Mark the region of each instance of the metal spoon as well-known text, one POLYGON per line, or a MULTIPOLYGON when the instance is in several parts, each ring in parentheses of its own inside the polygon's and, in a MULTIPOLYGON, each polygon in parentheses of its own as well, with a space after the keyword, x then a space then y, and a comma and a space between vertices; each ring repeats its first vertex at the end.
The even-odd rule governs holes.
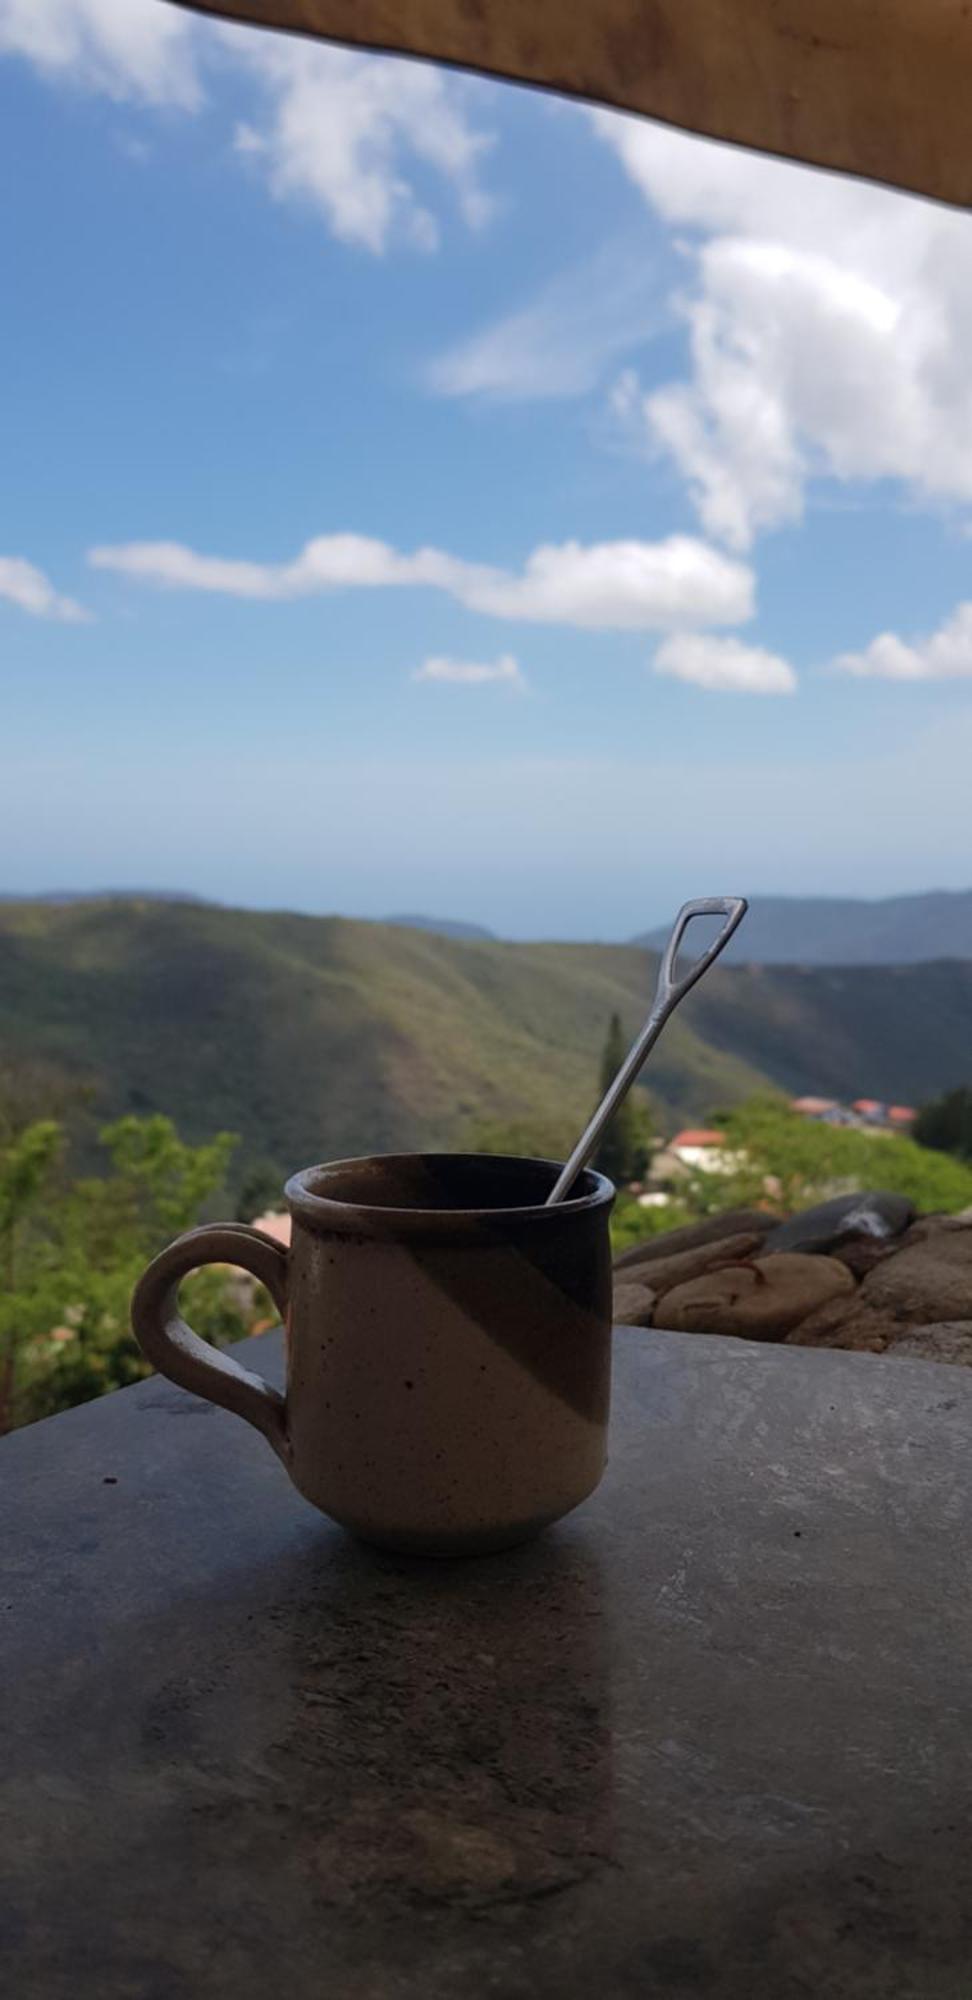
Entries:
POLYGON ((629 1090, 674 1009, 720 955, 748 911, 747 899, 736 897, 717 897, 692 900, 680 909, 660 963, 652 1006, 644 1025, 598 1107, 570 1155, 545 1205, 553 1205, 562 1202, 593 1154, 606 1127, 629 1090), (712 944, 706 949, 679 980, 675 978, 676 958, 689 922, 698 916, 724 915, 726 922, 712 944))

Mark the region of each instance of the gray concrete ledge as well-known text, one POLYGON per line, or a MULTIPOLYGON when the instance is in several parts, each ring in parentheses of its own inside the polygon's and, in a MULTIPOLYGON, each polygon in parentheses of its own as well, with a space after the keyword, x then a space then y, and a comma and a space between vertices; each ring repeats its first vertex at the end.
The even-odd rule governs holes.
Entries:
MULTIPOLYGON (((612 1463, 600 1493, 567 1523, 523 1551, 469 1563, 429 1564, 369 1554, 304 1506, 260 1437, 156 1379, 0 1442, 0 1976, 12 2000, 484 2000, 698 1995, 708 2000, 963 2000, 972 1995, 972 1374, 931 1365, 622 1329, 618 1336, 612 1463)), ((258 1344, 261 1368, 281 1365, 277 1336, 258 1344)))

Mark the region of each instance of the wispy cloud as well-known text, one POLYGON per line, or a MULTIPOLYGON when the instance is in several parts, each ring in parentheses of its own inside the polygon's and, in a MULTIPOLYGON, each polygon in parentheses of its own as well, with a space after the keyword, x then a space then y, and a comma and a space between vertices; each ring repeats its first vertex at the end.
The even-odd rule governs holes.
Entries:
POLYGON ((418 196, 408 168, 410 158, 440 176, 467 224, 479 227, 491 210, 479 181, 479 167, 490 138, 472 127, 463 105, 462 86, 427 64, 409 64, 335 48, 320 48, 291 37, 256 36, 249 30, 223 29, 225 49, 251 72, 263 98, 257 116, 236 126, 235 149, 258 165, 277 199, 299 201, 319 211, 339 238, 377 253, 397 239, 422 250, 436 249, 441 231, 437 219, 418 196))
POLYGON ((654 657, 654 671, 712 691, 765 695, 793 694, 797 688, 797 677, 790 663, 769 651, 742 643, 735 638, 691 633, 674 634, 663 642, 654 657))
POLYGON ((488 684, 503 684, 519 693, 525 691, 527 684, 514 655, 504 654, 493 662, 469 662, 441 656, 431 656, 413 672, 412 679, 418 682, 448 683, 467 687, 488 684))
POLYGON ((202 554, 176 542, 140 543, 95 548, 88 553, 91 564, 155 586, 198 590, 258 600, 291 600, 339 588, 426 587, 444 591, 469 609, 503 619, 568 625, 583 629, 653 630, 742 623, 753 614, 755 581, 750 567, 691 537, 672 536, 655 543, 632 541, 585 545, 576 542, 540 546, 531 553, 519 573, 468 561, 432 547, 405 554, 373 538, 342 532, 313 539, 288 563, 268 564, 202 554))
POLYGON ((908 641, 891 632, 879 633, 862 651, 840 654, 833 663, 836 670, 858 677, 909 682, 972 678, 972 601, 959 604, 949 618, 932 634, 908 641))
POLYGON ((14 556, 0 556, 0 600, 4 600, 33 616, 71 623, 86 622, 91 616, 82 606, 70 597, 58 593, 45 573, 25 558, 14 556))
POLYGON ((522 304, 431 361, 425 372, 425 384, 435 394, 447 397, 480 397, 509 402, 577 397, 595 388, 611 365, 657 333, 662 322, 658 276, 640 238, 624 238, 564 272, 522 304))
POLYGON ((175 8, 159 4, 159 0, 0 0, 0 54, 22 56, 48 78, 105 94, 117 101, 132 100, 193 110, 201 104, 203 94, 195 55, 196 41, 192 22, 175 8))
POLYGON ((473 124, 470 85, 427 64, 408 64, 273 34, 198 20, 161 0, 0 0, 0 55, 25 59, 46 79, 107 96, 116 101, 197 112, 207 98, 206 84, 228 70, 248 84, 253 105, 231 136, 232 149, 278 200, 298 202, 316 212, 338 238, 378 254, 400 244, 431 251, 439 241, 441 221, 417 190, 416 166, 428 189, 436 188, 468 226, 478 227, 492 210, 479 173, 491 137, 473 124))

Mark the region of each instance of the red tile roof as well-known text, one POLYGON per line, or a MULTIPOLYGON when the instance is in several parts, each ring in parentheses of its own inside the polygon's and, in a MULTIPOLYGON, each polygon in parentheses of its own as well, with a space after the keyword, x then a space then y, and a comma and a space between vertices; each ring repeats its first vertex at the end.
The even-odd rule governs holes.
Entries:
POLYGON ((898 1123, 910 1123, 917 1117, 916 1109, 897 1105, 891 1105, 888 1111, 888 1116, 891 1121, 898 1123))
POLYGON ((291 1240, 291 1216, 285 1212, 270 1211, 255 1217, 250 1226, 271 1237, 283 1247, 289 1247, 291 1240))
POLYGON ((675 1135, 670 1145, 674 1149, 681 1147, 711 1147, 724 1145, 725 1135, 719 1131, 703 1129, 687 1129, 675 1135))

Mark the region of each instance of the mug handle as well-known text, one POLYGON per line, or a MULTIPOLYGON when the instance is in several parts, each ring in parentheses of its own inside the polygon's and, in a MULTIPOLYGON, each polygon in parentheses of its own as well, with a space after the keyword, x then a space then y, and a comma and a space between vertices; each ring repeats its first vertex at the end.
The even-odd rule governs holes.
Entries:
POLYGON ((282 1393, 228 1355, 201 1339, 178 1314, 178 1291, 181 1280, 203 1265, 223 1262, 244 1269, 265 1286, 284 1320, 288 1295, 288 1254, 272 1237, 242 1224, 225 1223, 196 1227, 176 1239, 150 1263, 134 1290, 131 1305, 132 1327, 141 1350, 156 1369, 184 1389, 241 1416, 263 1433, 285 1464, 289 1457, 285 1399, 282 1393))

